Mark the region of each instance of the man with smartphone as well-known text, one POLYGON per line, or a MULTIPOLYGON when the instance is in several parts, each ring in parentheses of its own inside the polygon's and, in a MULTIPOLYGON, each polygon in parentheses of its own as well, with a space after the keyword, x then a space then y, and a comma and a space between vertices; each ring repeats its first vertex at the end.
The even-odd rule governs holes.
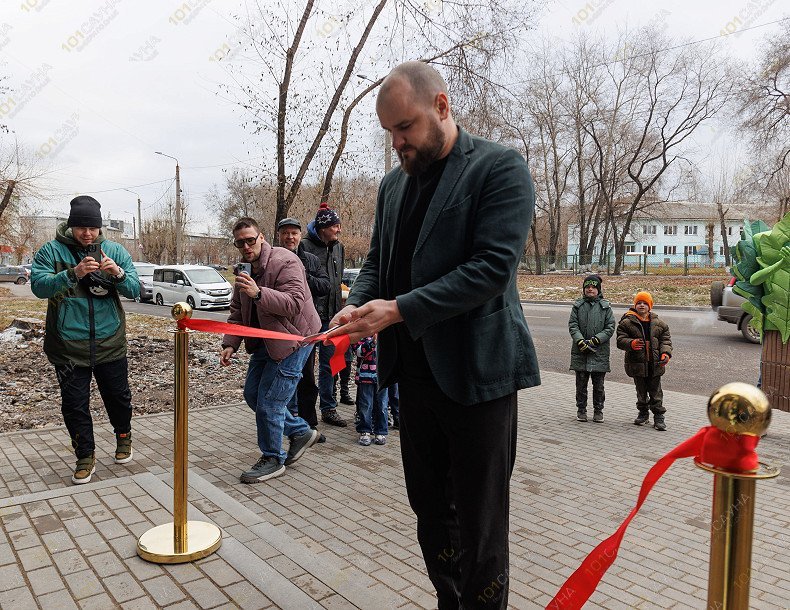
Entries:
POLYGON ((75 470, 71 479, 74 484, 84 484, 90 481, 96 465, 94 434, 89 404, 91 376, 95 379, 116 437, 115 463, 122 464, 132 460, 131 427, 132 406, 128 378, 127 346, 124 310, 119 295, 134 299, 139 296, 139 280, 130 255, 120 244, 107 240, 101 232, 102 222, 99 202, 90 196, 78 196, 71 201, 68 221, 58 226, 55 239, 43 245, 35 255, 31 275, 31 289, 38 298, 48 298, 44 350, 50 362, 54 365, 61 392, 62 413, 77 459, 75 470))
MULTIPOLYGON (((251 468, 241 474, 240 481, 246 483, 262 482, 283 475, 286 466, 295 463, 320 436, 303 418, 291 414, 286 407, 295 390, 305 363, 314 346, 292 341, 244 338, 245 348, 251 355, 244 387, 244 400, 255 413, 258 445, 261 456, 251 468), (282 448, 282 436, 288 436, 290 443, 287 453, 282 448)), ((243 260, 236 268, 237 273, 230 308, 229 323, 296 335, 307 336, 319 331, 321 322, 312 300, 303 265, 298 256, 286 248, 273 247, 265 240, 255 219, 245 217, 238 220, 233 227, 234 244, 240 251, 243 260)), ((225 334, 222 340, 220 363, 224 366, 230 365, 232 356, 240 347, 242 339, 239 335, 225 334)))

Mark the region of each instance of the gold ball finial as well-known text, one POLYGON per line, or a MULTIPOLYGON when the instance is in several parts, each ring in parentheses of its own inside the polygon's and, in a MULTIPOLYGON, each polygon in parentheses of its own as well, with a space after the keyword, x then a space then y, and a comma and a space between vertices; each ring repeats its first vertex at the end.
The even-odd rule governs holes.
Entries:
POLYGON ((765 394, 759 389, 749 384, 740 382, 735 382, 723 385, 712 394, 709 400, 707 409, 709 419, 712 425, 724 432, 741 435, 760 436, 767 431, 771 418, 771 406, 765 394))
POLYGON ((179 302, 174 304, 171 310, 171 314, 174 320, 179 321, 183 319, 188 319, 192 317, 193 310, 191 306, 187 303, 183 302, 179 302))

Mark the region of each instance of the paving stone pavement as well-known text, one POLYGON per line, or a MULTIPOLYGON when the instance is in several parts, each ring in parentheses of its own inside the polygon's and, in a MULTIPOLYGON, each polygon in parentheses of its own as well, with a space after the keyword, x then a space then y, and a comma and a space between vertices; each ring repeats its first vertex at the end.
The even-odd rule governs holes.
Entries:
MULTIPOLYGON (((70 483, 73 461, 67 433, 62 427, 0 435, 0 608, 227 608, 433 608, 436 604, 416 540, 415 520, 406 500, 397 431, 392 431, 385 446, 359 447, 353 428, 322 428, 329 441, 315 446, 280 478, 258 485, 241 485, 237 475, 257 460, 254 414, 242 404, 190 412, 190 517, 212 521, 223 529, 223 545, 216 554, 188 565, 164 566, 146 563, 136 556, 136 538, 149 528, 172 520, 172 413, 140 417, 133 420, 135 460, 123 466, 112 463, 113 439, 107 424, 96 425, 98 468, 90 485, 74 486, 70 483)), ((511 608, 543 608, 595 544, 611 534, 633 506, 643 476, 658 458, 707 423, 704 400, 695 395, 665 391, 668 432, 633 426, 635 391, 630 384, 606 383, 605 424, 575 422, 573 376, 543 372, 543 385, 520 393, 519 447, 511 485, 511 608)), ((685 459, 670 468, 629 528, 616 561, 585 608, 701 608, 705 606, 712 478, 685 459)), ((770 432, 757 448, 762 460, 784 468, 778 479, 758 482, 750 607, 757 609, 790 608, 790 413, 775 412, 770 432)), ((341 414, 352 420, 352 407, 340 407, 341 414)))

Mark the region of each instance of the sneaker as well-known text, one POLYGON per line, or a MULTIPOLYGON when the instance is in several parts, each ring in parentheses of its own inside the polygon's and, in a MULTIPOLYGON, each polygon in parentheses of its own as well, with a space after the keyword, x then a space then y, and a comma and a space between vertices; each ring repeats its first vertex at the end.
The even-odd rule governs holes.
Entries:
POLYGON ((250 470, 242 473, 239 480, 243 483, 253 483, 262 482, 282 475, 285 471, 285 466, 276 459, 278 458, 261 456, 261 458, 254 464, 250 470))
POLYGON ((91 479, 92 475, 95 471, 95 454, 91 452, 91 455, 87 457, 77 459, 74 473, 71 478, 73 484, 77 485, 89 483, 91 479))
POLYGON ((114 458, 115 464, 124 464, 129 462, 133 459, 132 440, 131 430, 130 432, 123 434, 116 434, 116 448, 114 458))
POLYGON ((342 394, 340 399, 340 403, 348 405, 354 405, 356 404, 354 399, 352 398, 350 394, 342 394))
POLYGON ((576 417, 577 421, 582 422, 586 422, 588 421, 587 414, 586 410, 580 409, 576 411, 578 412, 576 417))
POLYGON ((385 444, 387 439, 386 435, 383 435, 379 434, 374 436, 374 443, 377 445, 383 445, 385 444))
POLYGON ((653 427, 658 431, 666 431, 667 429, 665 422, 664 416, 656 414, 654 417, 654 423, 653 427))
POLYGON ((637 417, 634 421, 634 425, 638 425, 640 426, 649 422, 649 411, 640 411, 637 417))
POLYGON ((358 443, 363 446, 370 446, 372 441, 372 438, 370 433, 365 432, 361 434, 359 438, 358 443))
POLYGON ((301 435, 291 435, 288 455, 285 461, 285 465, 290 465, 296 462, 305 452, 309 447, 316 443, 320 435, 318 431, 314 429, 310 429, 310 430, 301 435))
POLYGON ((341 427, 347 427, 347 422, 338 415, 336 409, 328 409, 322 413, 322 421, 330 425, 341 427))
POLYGON ((598 423, 602 423, 604 422, 604 418, 603 413, 601 410, 594 410, 593 422, 598 423))

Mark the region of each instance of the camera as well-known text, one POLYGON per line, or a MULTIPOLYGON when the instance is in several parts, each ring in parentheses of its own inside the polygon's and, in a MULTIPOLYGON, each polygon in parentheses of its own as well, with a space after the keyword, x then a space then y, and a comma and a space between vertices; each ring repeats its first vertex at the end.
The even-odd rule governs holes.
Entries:
POLYGON ((249 263, 238 263, 236 266, 236 274, 238 275, 243 272, 251 276, 251 264, 249 263))
POLYGON ((101 248, 99 244, 92 243, 85 246, 86 256, 90 256, 98 262, 101 260, 101 248))

